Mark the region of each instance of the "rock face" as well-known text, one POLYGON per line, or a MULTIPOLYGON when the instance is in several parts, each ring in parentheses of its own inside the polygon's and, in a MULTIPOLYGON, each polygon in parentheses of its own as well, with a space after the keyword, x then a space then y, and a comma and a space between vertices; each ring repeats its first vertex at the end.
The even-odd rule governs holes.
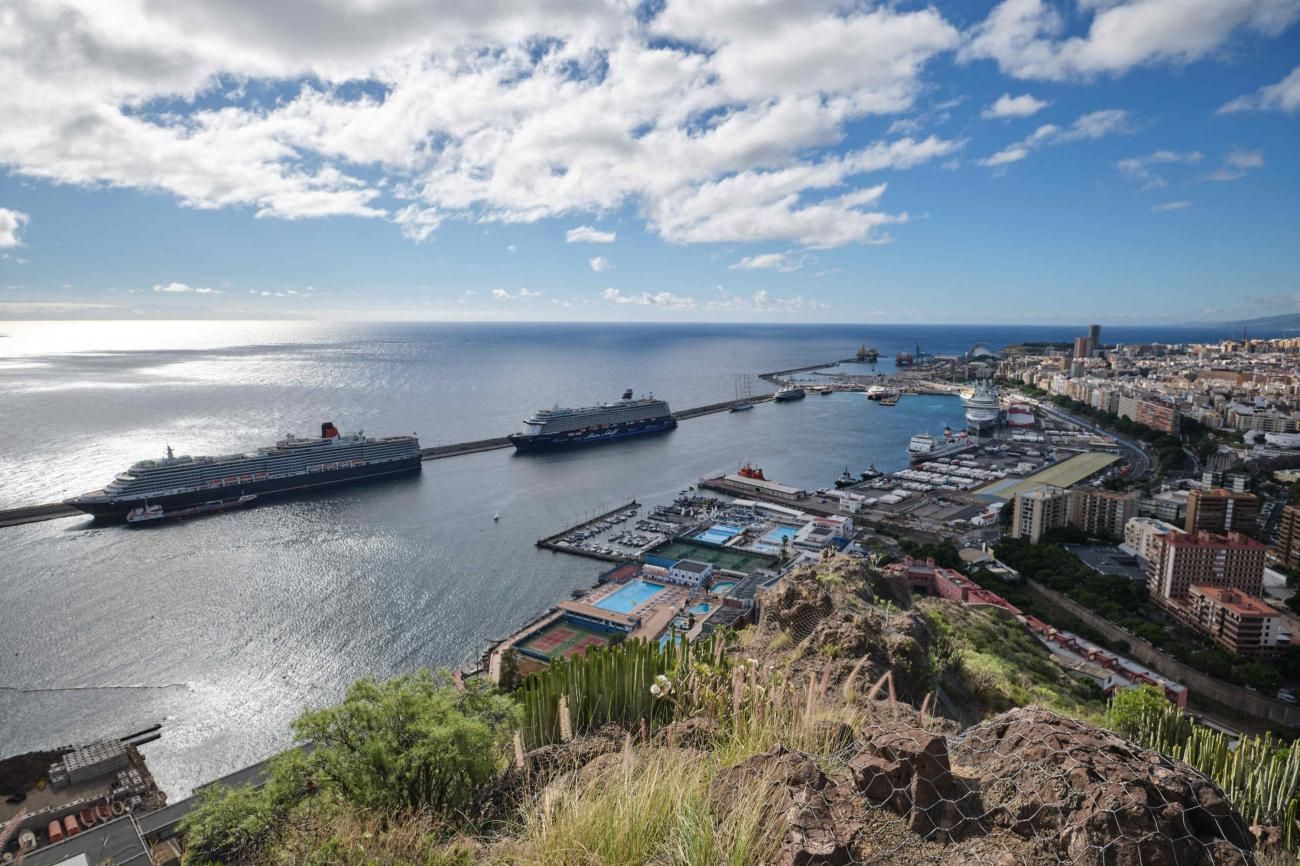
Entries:
POLYGON ((757 645, 789 648, 768 653, 768 660, 785 667, 793 678, 802 679, 810 674, 838 687, 856 670, 856 682, 865 690, 886 671, 892 671, 895 690, 902 699, 919 703, 928 689, 928 654, 931 637, 923 615, 911 607, 905 580, 900 588, 894 579, 880 574, 859 560, 839 556, 792 572, 760 600, 764 614, 759 630, 764 633, 757 645))
POLYGON ((1139 748, 1117 736, 1037 708, 1014 710, 950 739, 900 723, 865 732, 843 770, 823 771, 813 757, 779 747, 719 773, 711 793, 721 815, 745 797, 761 796, 765 804, 762 824, 775 834, 773 862, 782 866, 853 863, 1017 864, 1068 863, 1077 866, 1248 866, 1252 841, 1244 823, 1216 786, 1188 767, 1139 748))
POLYGON ((1058 840, 1060 855, 1074 862, 1141 866, 1246 863, 1253 840, 1242 818, 1213 783, 1189 767, 1139 747, 1115 735, 1034 707, 1006 713, 965 732, 953 747, 953 760, 979 777, 984 810, 976 822, 1007 827, 1020 835, 1058 840))

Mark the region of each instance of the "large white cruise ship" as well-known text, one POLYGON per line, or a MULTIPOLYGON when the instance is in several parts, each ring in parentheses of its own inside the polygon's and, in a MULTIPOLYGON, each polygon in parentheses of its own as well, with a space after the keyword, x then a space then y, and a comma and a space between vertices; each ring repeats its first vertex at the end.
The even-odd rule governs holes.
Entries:
POLYGON ((289 437, 253 453, 195 457, 174 455, 170 446, 164 459, 138 461, 102 489, 66 500, 67 504, 98 517, 122 517, 136 509, 160 506, 165 511, 235 501, 247 496, 260 497, 286 491, 417 471, 421 468, 420 446, 416 436, 366 437, 361 433, 341 435, 332 423, 322 423, 320 438, 289 437))
POLYGON ((967 426, 970 431, 978 434, 990 431, 997 426, 1000 416, 1000 396, 997 387, 989 382, 982 382, 976 386, 974 393, 964 401, 967 426))
POLYGON ((539 410, 524 422, 524 431, 507 437, 518 451, 531 451, 586 444, 667 431, 676 428, 677 421, 665 401, 651 397, 634 399, 629 388, 618 402, 579 408, 558 407, 539 410))

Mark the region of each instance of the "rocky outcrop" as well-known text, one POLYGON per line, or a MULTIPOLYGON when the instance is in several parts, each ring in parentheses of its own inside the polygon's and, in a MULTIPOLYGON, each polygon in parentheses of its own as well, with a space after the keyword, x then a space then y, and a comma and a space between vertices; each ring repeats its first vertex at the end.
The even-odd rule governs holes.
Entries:
POLYGON ((859 746, 842 770, 823 771, 813 757, 780 746, 719 773, 711 792, 720 815, 740 807, 747 797, 761 797, 764 807, 762 825, 775 834, 776 864, 905 863, 920 862, 966 866, 971 863, 1070 863, 1079 866, 1243 866, 1253 863, 1252 839, 1244 823, 1215 785, 1188 767, 1141 748, 1112 734, 1038 708, 1014 710, 951 739, 902 723, 860 733, 859 746))
POLYGON ((839 556, 792 572, 759 600, 762 613, 758 646, 770 648, 759 652, 767 662, 783 667, 794 679, 813 675, 838 688, 852 675, 864 691, 886 671, 892 671, 897 696, 919 704, 928 690, 928 662, 930 634, 923 615, 911 609, 905 581, 901 587, 860 560, 839 556))

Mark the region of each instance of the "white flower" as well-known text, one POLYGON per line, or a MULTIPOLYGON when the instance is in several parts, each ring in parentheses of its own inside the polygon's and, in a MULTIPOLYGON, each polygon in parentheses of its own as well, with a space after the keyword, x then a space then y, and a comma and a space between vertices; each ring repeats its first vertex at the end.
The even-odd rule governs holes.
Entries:
POLYGON ((658 684, 650 685, 650 692, 653 696, 657 698, 662 696, 663 692, 661 688, 658 684))

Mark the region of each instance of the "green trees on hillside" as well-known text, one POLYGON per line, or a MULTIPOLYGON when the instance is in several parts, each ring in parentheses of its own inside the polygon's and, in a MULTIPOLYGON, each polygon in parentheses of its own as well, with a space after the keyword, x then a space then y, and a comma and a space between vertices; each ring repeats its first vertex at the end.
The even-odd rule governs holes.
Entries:
POLYGON ((289 819, 345 806, 376 813, 419 812, 447 815, 468 804, 473 795, 502 768, 503 745, 518 722, 516 703, 480 679, 457 687, 448 673, 423 671, 379 682, 366 678, 352 685, 341 704, 305 713, 294 724, 295 735, 308 746, 279 756, 271 765, 268 781, 262 788, 217 786, 203 792, 200 805, 183 820, 180 828, 187 842, 186 863, 244 862, 278 833, 289 819))

